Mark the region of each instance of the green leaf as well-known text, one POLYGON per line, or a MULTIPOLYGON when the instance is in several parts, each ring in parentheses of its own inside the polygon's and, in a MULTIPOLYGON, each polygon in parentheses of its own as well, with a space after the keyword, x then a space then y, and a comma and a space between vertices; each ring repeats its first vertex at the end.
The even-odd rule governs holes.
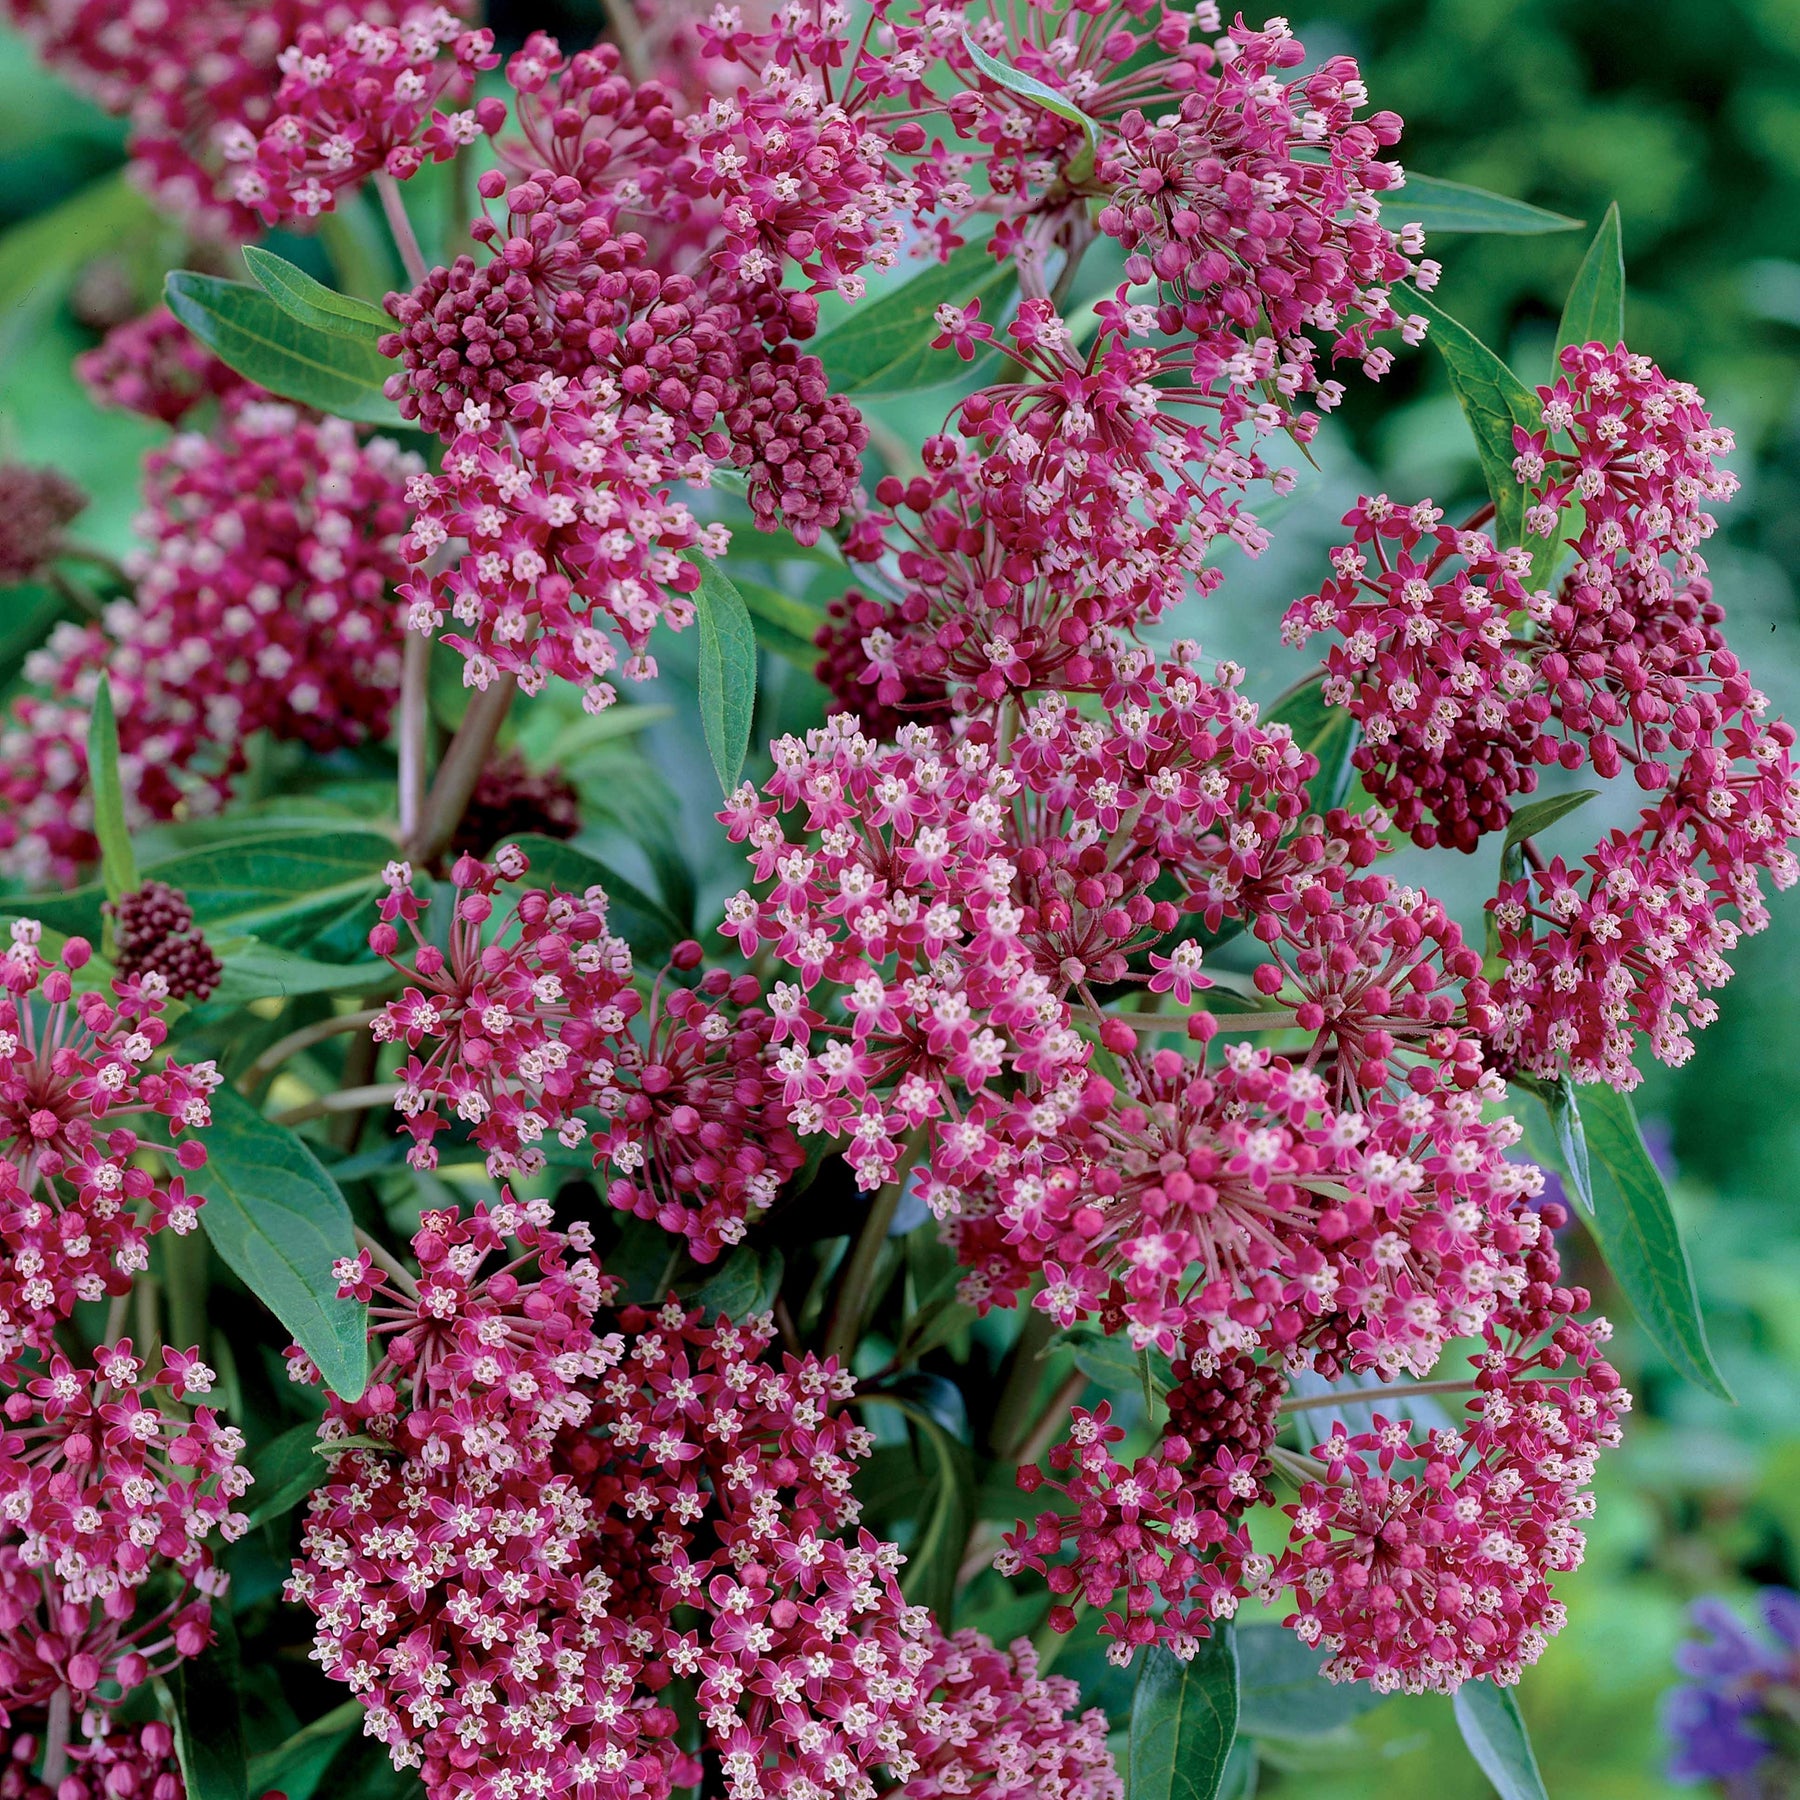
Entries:
POLYGON ((1619 207, 1611 203, 1574 279, 1563 309, 1557 340, 1557 350, 1597 341, 1612 349, 1624 340, 1625 275, 1619 207))
POLYGON ((699 701, 705 742, 725 795, 729 796, 737 785, 747 753, 755 703, 757 675, 755 634, 745 601, 733 582, 709 559, 693 553, 689 558, 700 570, 702 583, 694 596, 699 632, 699 701))
POLYGON ((361 339, 373 347, 379 337, 397 330, 396 321, 373 303, 326 287, 295 265, 259 246, 249 245, 241 252, 254 281, 280 308, 305 325, 332 335, 361 339))
POLYGON ((1501 881, 1512 882, 1523 878, 1524 870, 1523 844, 1526 839, 1546 829, 1597 796, 1598 790, 1581 790, 1548 797, 1514 810, 1502 842, 1501 863, 1501 881))
MULTIPOLYGON (((352 908, 365 904, 383 887, 382 870, 396 853, 393 841, 383 833, 360 829, 317 831, 289 838, 257 836, 207 846, 154 862, 144 872, 185 892, 197 923, 211 937, 256 936, 290 947, 352 908)), ((104 888, 91 884, 67 894, 20 902, 22 907, 58 930, 98 937, 104 888)))
MULTIPOLYGON (((1454 391, 1474 435, 1483 479, 1495 506, 1496 539, 1503 547, 1525 543, 1525 494, 1513 471, 1515 426, 1533 432, 1542 428, 1541 402, 1493 351, 1425 296, 1412 291, 1410 298, 1431 322, 1429 336, 1444 361, 1454 391)), ((1534 544, 1534 559, 1548 545, 1541 539, 1534 544)))
POLYGON ((333 1262, 357 1254, 351 1215, 338 1187, 300 1137, 267 1119, 231 1088, 222 1086, 211 1095, 212 1125, 205 1135, 208 1163, 188 1177, 188 1187, 206 1198, 199 1217, 220 1257, 285 1326, 318 1367, 328 1388, 348 1401, 360 1397, 367 1380, 367 1310, 359 1302, 338 1298, 333 1262))
POLYGON ((1239 1726, 1244 1735, 1299 1739, 1329 1734, 1383 1702, 1384 1697, 1364 1683, 1330 1683, 1321 1673, 1328 1654, 1309 1648, 1286 1626, 1271 1623, 1236 1626, 1239 1726))
POLYGON ((361 1723, 365 1710, 362 1702, 353 1699, 345 1701, 288 1738, 276 1748, 252 1758, 248 1766, 249 1790, 252 1797, 278 1792, 288 1800, 311 1800, 332 1760, 361 1723))
POLYGON ((930 265, 894 291, 858 304, 848 319, 811 346, 824 366, 832 392, 868 398, 914 392, 962 378, 986 360, 979 352, 974 362, 966 363, 951 350, 932 350, 932 342, 942 333, 934 315, 942 304, 965 306, 977 299, 988 322, 997 322, 1016 286, 1017 265, 1009 258, 997 261, 982 242, 963 245, 941 264, 930 265))
POLYGON ((95 834, 100 844, 103 885, 108 899, 115 904, 140 884, 126 819, 119 765, 119 739, 110 683, 104 672, 98 679, 90 720, 87 745, 95 834))
POLYGON ((780 1290, 785 1261, 779 1248, 760 1250, 746 1246, 734 1251, 703 1285, 685 1297, 688 1304, 701 1306, 712 1319, 721 1317, 737 1322, 770 1311, 780 1290))
POLYGON ((607 892, 609 921, 615 931, 629 941, 636 956, 647 965, 660 962, 674 944, 690 935, 668 908, 605 865, 587 851, 571 843, 534 834, 527 834, 508 840, 523 850, 531 865, 529 880, 536 886, 553 886, 579 895, 596 884, 607 892))
POLYGON ((755 621, 758 641, 762 647, 780 656, 810 675, 820 659, 813 639, 824 620, 824 613, 763 583, 732 573, 731 577, 755 621))
POLYGON ((1264 725, 1285 724, 1292 730, 1296 744, 1316 757, 1320 768, 1307 784, 1312 809, 1324 813, 1344 804, 1355 772, 1351 759, 1361 739, 1359 724, 1346 708, 1329 705, 1323 697, 1324 676, 1317 675, 1298 684, 1277 700, 1262 720, 1264 725))
POLYGON ((327 1469, 313 1453, 317 1440, 317 1427, 309 1422, 292 1428, 267 1443, 249 1459, 255 1484, 251 1492, 255 1503, 248 1516, 252 1528, 284 1516, 308 1496, 325 1477, 327 1469))
POLYGON ((1257 1742, 1249 1736, 1239 1736, 1235 1741, 1220 1783, 1218 1800, 1254 1800, 1259 1783, 1259 1757, 1257 1742))
POLYGON ((1059 116, 1082 127, 1087 137, 1090 151, 1097 149, 1099 140, 1099 126, 1092 118, 1073 103, 1065 94, 1037 79, 1000 61, 982 48, 966 29, 963 34, 964 47, 978 69, 1001 86, 1059 116))
POLYGON ((1232 1626, 1222 1622, 1201 1643, 1195 1657, 1184 1663, 1163 1645, 1153 1645, 1144 1652, 1130 1714, 1128 1800, 1216 1800, 1236 1736, 1238 1713, 1238 1667, 1232 1626))
POLYGON ((1496 1687, 1487 1680, 1465 1681, 1454 1696, 1454 1710, 1459 1728, 1474 1759, 1503 1800, 1547 1800, 1546 1790, 1513 1691, 1496 1687))
POLYGON ((1591 1217, 1595 1212, 1595 1195, 1585 1131, 1575 1085, 1566 1071, 1553 1086, 1544 1083, 1538 1088, 1549 1116, 1570 1185, 1580 1206, 1591 1217))
POLYGON ((156 1680, 175 1734, 177 1755, 188 1800, 248 1800, 246 1753, 240 1702, 241 1682, 236 1634, 229 1607, 216 1606, 211 1617, 216 1641, 198 1657, 182 1659, 166 1682, 156 1680))
POLYGON ((396 407, 381 389, 397 366, 375 351, 372 342, 305 324, 257 287, 179 269, 166 277, 165 297, 171 312, 209 349, 236 372, 278 396, 355 421, 396 427, 405 425, 396 407))
POLYGON ((1425 176, 1408 171, 1404 187, 1395 195, 1382 197, 1383 220, 1420 224, 1428 234, 1473 233, 1516 235, 1535 235, 1579 229, 1582 221, 1502 195, 1454 181, 1425 176))
POLYGON ((1584 1087, 1581 1105, 1586 1144, 1595 1162, 1594 1210, 1588 1226, 1608 1266, 1648 1334, 1681 1375, 1730 1404, 1734 1399, 1716 1366, 1709 1346, 1693 1273, 1664 1180, 1646 1148, 1630 1097, 1600 1083, 1584 1087))
POLYGON ((326 993, 358 994, 395 979, 395 971, 387 962, 373 961, 351 964, 322 962, 265 944, 254 938, 238 940, 222 939, 211 944, 222 965, 223 977, 208 1002, 242 1004, 259 999, 326 993))
POLYGON ((948 1630, 953 1615, 957 1578, 974 1518, 974 1473, 969 1451, 923 1408, 895 1400, 922 1435, 930 1450, 935 1468, 928 1509, 910 1548, 901 1587, 908 1601, 926 1606, 948 1630))

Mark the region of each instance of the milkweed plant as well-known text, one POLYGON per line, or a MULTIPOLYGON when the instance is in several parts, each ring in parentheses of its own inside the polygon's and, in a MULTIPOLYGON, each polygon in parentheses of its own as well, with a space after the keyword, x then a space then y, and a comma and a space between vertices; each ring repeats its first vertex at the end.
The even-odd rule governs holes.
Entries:
POLYGON ((1543 1793, 1513 1691, 1563 1624, 1599 1461, 1631 1407, 1569 1253, 1581 1243, 1680 1373, 1720 1392, 1675 1221, 1629 1097, 1647 1057, 1679 1065, 1796 859, 1795 742, 1731 647, 1705 559, 1733 443, 1697 391, 1624 340, 1620 218, 1607 214, 1569 292, 1551 384, 1531 388, 1445 309, 1431 237, 1575 223, 1401 167, 1402 124, 1343 57, 1197 0, 621 2, 598 43, 497 39, 471 15, 377 0, 6 0, 46 67, 130 123, 125 198, 165 245, 163 304, 122 310, 78 370, 97 402, 156 422, 128 557, 82 538, 83 492, 21 443, 0 475, 0 576, 50 596, 0 735, 0 1389, 0 1796, 81 1800, 429 1795, 432 1800, 1206 1800, 1255 1792, 1258 1738, 1329 1731, 1388 1695, 1450 1695, 1474 1758, 1508 1800, 1543 1793), (1365 493, 1334 526, 1307 469, 1400 359, 1440 356, 1468 422, 1487 502, 1365 493), (1270 644, 1287 692, 1258 705, 1237 662, 1209 655, 1235 569, 1285 533, 1323 547, 1270 644), (1446 867, 1489 892, 1469 929, 1412 874, 1446 867))

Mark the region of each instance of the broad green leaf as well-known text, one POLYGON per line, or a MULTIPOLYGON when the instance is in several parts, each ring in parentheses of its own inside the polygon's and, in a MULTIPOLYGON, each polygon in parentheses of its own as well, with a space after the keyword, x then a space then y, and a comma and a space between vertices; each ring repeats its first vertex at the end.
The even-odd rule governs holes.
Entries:
POLYGON ((579 894, 596 885, 604 889, 608 899, 608 919, 614 930, 631 944, 635 956, 647 967, 660 962, 674 943, 690 935, 661 902, 641 890, 586 851, 569 842, 527 833, 509 841, 516 844, 530 860, 530 882, 579 894))
POLYGON ((1321 1673, 1328 1654, 1308 1648, 1290 1629, 1276 1623, 1237 1625, 1235 1632, 1238 1673, 1238 1727, 1244 1735, 1302 1739, 1331 1733, 1382 1702, 1384 1697, 1364 1683, 1330 1683, 1321 1673))
POLYGON ((213 1608, 214 1643, 198 1657, 181 1659, 165 1683, 159 1676, 158 1687, 167 1698, 187 1800, 247 1800, 249 1789, 240 1696, 242 1685, 235 1627, 228 1606, 213 1608))
POLYGON ((824 613, 761 582, 747 579, 727 569, 753 618, 759 645, 810 675, 819 661, 819 652, 812 639, 824 620, 824 613))
POLYGON ((1214 1800, 1220 1790, 1236 1735, 1238 1717, 1238 1669, 1233 1628, 1221 1621, 1185 1664, 1166 1647, 1155 1644, 1143 1652, 1130 1715, 1127 1800, 1214 1800))
POLYGON ((1552 796, 1514 809, 1502 842, 1501 877, 1503 882, 1517 881, 1524 876, 1523 844, 1525 840, 1546 829, 1597 796, 1598 790, 1581 790, 1552 796))
POLYGON ((140 884, 126 820, 119 764, 119 739, 109 679, 103 674, 99 677, 90 719, 87 747, 95 833, 101 852, 102 880, 107 899, 115 904, 140 884))
MULTIPOLYGON (((352 908, 363 906, 382 888, 382 869, 397 854, 392 840, 381 833, 360 828, 275 838, 256 836, 207 846, 154 862, 142 872, 185 892, 199 926, 212 938, 255 936, 288 948, 352 908)), ((20 901, 19 907, 59 930, 98 937, 104 888, 91 884, 67 894, 20 901)))
POLYGON ((979 350, 974 363, 965 363, 952 349, 932 350, 932 342, 942 333, 934 315, 942 304, 965 306, 979 299, 984 319, 997 325, 1017 283, 1016 265, 1010 257, 997 262, 983 242, 961 246, 944 263, 931 265, 892 292, 858 304, 847 320, 813 344, 833 392, 867 398, 914 392, 962 378, 985 361, 979 350))
POLYGON ((357 1254, 351 1215, 339 1189, 302 1138, 267 1119, 233 1089, 222 1086, 211 1095, 213 1121, 204 1138, 209 1161, 187 1178, 190 1189, 206 1197, 199 1218, 219 1256, 285 1326, 318 1367, 328 1388, 344 1399, 358 1399, 367 1381, 367 1309, 358 1302, 338 1298, 334 1262, 357 1254))
POLYGON ((1464 1682, 1454 1696, 1455 1717, 1470 1753, 1503 1800, 1547 1800, 1546 1791, 1514 1693, 1483 1680, 1464 1682))
POLYGON ((695 554, 689 557, 701 571, 701 584, 694 597, 699 635, 699 700, 704 739, 724 793, 729 796, 739 781, 747 751, 754 711, 757 679, 755 634, 744 599, 732 581, 709 559, 695 554))
POLYGON ((362 1702, 353 1699, 345 1701, 288 1738, 276 1748, 252 1758, 248 1764, 249 1792, 253 1798, 277 1791, 288 1800, 310 1800, 334 1758, 361 1723, 365 1710, 362 1702))
POLYGON ((1125 1338, 1079 1325, 1052 1338, 1049 1349, 1070 1348, 1076 1367, 1093 1382, 1115 1396, 1136 1391, 1142 1395, 1148 1409, 1171 1385, 1166 1361, 1147 1352, 1134 1350, 1125 1338))
POLYGON ((1681 1375, 1729 1403, 1734 1399, 1716 1366, 1709 1346, 1693 1273, 1664 1180, 1647 1150, 1630 1097, 1600 1083, 1582 1089, 1582 1120, 1587 1147, 1594 1162, 1594 1210, 1588 1226, 1607 1264, 1647 1332, 1681 1375))
POLYGON ((966 30, 963 34, 964 48, 980 71, 1006 89, 1083 128, 1091 151, 1097 148, 1099 139, 1098 123, 1073 103, 1068 96, 1038 79, 998 60, 982 48, 966 30))
POLYGON ((208 1002, 245 1004, 256 999, 324 993, 358 994, 395 979, 395 971, 384 961, 343 964, 318 961, 251 939, 215 941, 211 946, 222 964, 222 978, 208 1002))
POLYGON ((248 1517, 252 1527, 283 1517, 310 1494, 328 1472, 313 1451, 318 1440, 316 1425, 307 1423, 295 1427, 271 1440, 252 1456, 250 1464, 255 1483, 249 1497, 254 1501, 248 1517))
MULTIPOLYGON (((1534 431, 1542 428, 1542 404, 1501 359, 1466 328, 1423 295, 1411 291, 1410 298, 1430 321, 1429 337, 1444 360, 1453 389, 1473 432, 1484 481, 1495 506, 1495 537, 1503 547, 1526 543, 1524 490, 1514 474, 1514 429, 1534 431)), ((1534 559, 1547 547, 1545 540, 1533 540, 1534 559)))
POLYGON ((396 407, 381 389, 397 366, 380 355, 370 342, 304 323, 257 287, 183 270, 170 273, 164 286, 168 307, 195 337, 237 373, 280 397, 355 421, 397 427, 405 425, 396 407))
POLYGON ((746 1246, 735 1250, 700 1287, 685 1296, 687 1304, 702 1306, 710 1317, 740 1321, 770 1311, 780 1290, 785 1261, 779 1248, 760 1250, 746 1246))
POLYGON ((1612 349, 1624 340, 1625 277, 1619 207, 1611 203, 1574 279, 1562 313, 1557 342, 1558 352, 1567 346, 1598 342, 1612 349))
POLYGON ((297 266, 253 244, 241 252, 255 282, 280 308, 303 324, 332 335, 360 339, 373 348, 378 337, 396 331, 396 321, 374 304, 323 285, 297 266))
POLYGON ((1419 223, 1428 234, 1477 233, 1515 235, 1535 235, 1579 229, 1582 221, 1471 185, 1408 172, 1404 186, 1397 194, 1381 196, 1384 223, 1419 223))
POLYGON ((1296 744, 1316 757, 1320 768, 1307 784, 1313 810, 1325 813, 1344 804, 1355 771, 1351 759, 1360 741, 1360 725, 1346 708, 1330 705, 1323 697, 1324 676, 1314 676, 1296 685, 1275 702, 1263 719, 1264 725, 1285 724, 1292 730, 1296 744))

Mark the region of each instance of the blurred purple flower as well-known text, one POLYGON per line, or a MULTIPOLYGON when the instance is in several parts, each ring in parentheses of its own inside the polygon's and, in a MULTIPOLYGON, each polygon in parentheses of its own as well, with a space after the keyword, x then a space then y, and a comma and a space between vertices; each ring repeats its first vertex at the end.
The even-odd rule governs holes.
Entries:
POLYGON ((1704 1597, 1692 1606, 1692 1621, 1706 1636, 1684 1642, 1675 1652, 1676 1667, 1690 1682, 1670 1690, 1662 1708, 1663 1727, 1674 1744, 1668 1770, 1671 1780, 1684 1783, 1719 1782, 1726 1794, 1744 1800, 1795 1792, 1800 1786, 1800 1595, 1770 1587, 1759 1594, 1758 1609, 1764 1632, 1757 1632, 1717 1597, 1704 1597))

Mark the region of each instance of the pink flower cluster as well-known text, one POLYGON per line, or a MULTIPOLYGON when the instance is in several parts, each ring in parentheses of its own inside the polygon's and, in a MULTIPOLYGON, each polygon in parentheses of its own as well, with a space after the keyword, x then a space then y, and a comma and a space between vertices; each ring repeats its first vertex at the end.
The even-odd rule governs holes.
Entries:
MULTIPOLYGON (((90 625, 64 624, 27 661, 29 691, 0 735, 0 863, 35 882, 64 877, 95 856, 84 748, 92 696, 102 674, 109 680, 119 721, 122 778, 133 823, 218 810, 244 767, 246 741, 260 730, 325 751, 382 733, 399 684, 401 621, 390 591, 403 572, 397 549, 405 522, 404 490, 419 462, 385 438, 367 440, 342 419, 318 419, 235 382, 210 432, 184 431, 145 459, 144 548, 131 559, 136 591, 90 625)), ((195 389, 170 386, 152 364, 134 398, 152 411, 195 389)), ((159 330, 140 337, 160 359, 167 334, 159 330)))
POLYGON ((400 9, 380 0, 172 0, 170 4, 122 9, 112 0, 7 0, 11 20, 31 38, 44 60, 109 111, 129 118, 133 176, 162 204, 211 236, 246 237, 255 232, 258 212, 235 193, 228 175, 230 152, 268 127, 278 114, 279 55, 309 27, 339 27, 353 19, 371 27, 392 25, 400 9))
POLYGON ((349 1437, 313 1502, 289 1594, 318 1614, 318 1660, 369 1704, 369 1728, 402 1767, 420 1767, 429 1793, 509 1800, 564 1788, 604 1798, 665 1794, 698 1778, 698 1760, 678 1743, 669 1683, 692 1679, 702 1732, 733 1796, 874 1797, 873 1770, 902 1757, 916 1680, 929 1655, 925 1616, 900 1598, 897 1550, 860 1530, 849 1478, 873 1439, 834 1411, 853 1385, 834 1365, 805 1358, 763 1359, 771 1334, 758 1324, 706 1323, 677 1304, 619 1310, 616 1331, 595 1324, 614 1289, 588 1256, 584 1226, 564 1238, 547 1228, 547 1207, 505 1200, 466 1219, 428 1212, 415 1241, 420 1277, 399 1284, 362 1265, 344 1270, 348 1289, 372 1297, 385 1356, 361 1402, 331 1402, 323 1442, 349 1437))
MULTIPOLYGON (((1485 1327, 1466 1419, 1460 1427, 1425 1428, 1378 1412, 1365 1432, 1333 1424, 1313 1453, 1323 1472, 1301 1484, 1288 1546, 1278 1559, 1256 1552, 1239 1518, 1246 1505, 1265 1500, 1280 1373, 1237 1358, 1236 1383, 1256 1397, 1221 1408, 1213 1395, 1194 1400, 1195 1369, 1170 1398, 1170 1423, 1153 1452, 1122 1465, 1109 1447, 1124 1436, 1105 1407, 1076 1411, 1070 1438, 1050 1452, 1050 1472, 1020 1470, 1023 1489, 1059 1493, 1073 1510, 1046 1510, 1008 1535, 1002 1570, 1038 1569, 1055 1595, 1101 1607, 1118 1658, 1159 1639, 1184 1656, 1247 1599, 1272 1602, 1291 1589, 1296 1609, 1289 1622, 1304 1642, 1329 1650, 1328 1679, 1369 1681, 1380 1691, 1451 1691, 1470 1678, 1515 1682, 1564 1621, 1551 1581, 1580 1563, 1596 1455, 1617 1442, 1629 1398, 1600 1354, 1609 1327, 1575 1322, 1587 1294, 1560 1284, 1554 1245, 1543 1231, 1525 1236, 1514 1279, 1485 1327)), ((1201 1377, 1214 1380, 1234 1365, 1207 1357, 1201 1377)), ((1075 1620, 1066 1604, 1052 1615, 1066 1630, 1075 1620)))
POLYGON ((72 1361, 59 1342, 78 1303, 112 1300, 114 1316, 148 1261, 154 1231, 192 1232, 199 1204, 178 1173, 164 1174, 145 1152, 172 1141, 172 1161, 190 1173, 206 1161, 197 1134, 210 1123, 209 1095, 220 1079, 210 1062, 187 1067, 164 1057, 166 981, 154 972, 115 979, 110 997, 75 986, 92 971, 89 945, 74 937, 51 959, 35 922, 19 920, 0 964, 0 1379, 7 1389, 0 1418, 0 1704, 16 1734, 14 1751, 28 1764, 49 1721, 78 1719, 85 1742, 69 1748, 71 1793, 131 1794, 140 1775, 147 1795, 170 1765, 167 1737, 112 1730, 113 1711, 128 1694, 211 1643, 210 1600, 225 1589, 208 1540, 233 1541, 248 1523, 232 1506, 250 1485, 240 1433, 193 1399, 209 1394, 215 1378, 196 1352, 165 1349, 153 1376, 127 1340, 111 1336, 88 1363, 72 1361))
POLYGON ((1210 684, 1182 660, 1155 671, 1144 657, 1108 712, 1093 721, 1056 693, 1035 703, 1006 751, 984 725, 954 740, 915 725, 882 749, 841 715, 804 742, 782 739, 763 799, 746 783, 721 815, 735 841, 745 841, 763 898, 742 892, 727 904, 724 929, 747 955, 766 943, 801 979, 772 992, 778 1059, 797 1126, 855 1140, 849 1157, 865 1187, 889 1178, 906 1132, 953 1116, 952 1090, 980 1096, 1009 1073, 1049 1085, 1089 1053, 1071 1023, 1070 996, 1092 1004, 1094 985, 1120 981, 1131 957, 1176 928, 1182 909, 1149 893, 1163 876, 1179 876, 1192 910, 1212 919, 1241 912, 1243 888, 1273 871, 1273 853, 1302 808, 1300 785, 1312 768, 1285 730, 1264 731, 1228 667, 1210 684), (809 1006, 805 995, 824 979, 841 993, 829 1017, 809 1006), (799 841, 789 840, 781 815, 798 811, 799 841))
POLYGON ((39 926, 23 919, 11 926, 11 944, 0 959, 0 1373, 15 1383, 25 1353, 54 1354, 56 1326, 81 1302, 127 1294, 134 1276, 149 1266, 149 1235, 165 1227, 181 1235, 196 1229, 199 1198, 189 1195, 179 1174, 158 1178, 143 1163, 149 1118, 176 1144, 175 1159, 188 1172, 204 1164, 205 1151, 197 1136, 210 1122, 209 1096, 221 1078, 210 1062, 186 1065, 159 1059, 167 1028, 161 1017, 168 984, 155 972, 115 981, 112 998, 75 988, 92 955, 84 939, 69 939, 55 959, 44 954, 39 926))
POLYGON ((334 31, 323 23, 306 23, 276 60, 281 79, 273 95, 274 116, 258 135, 241 122, 220 133, 223 157, 236 168, 230 182, 233 199, 269 224, 313 218, 334 208, 338 194, 377 173, 404 181, 429 162, 446 162, 502 125, 505 105, 492 97, 468 106, 477 74, 498 64, 489 30, 466 30, 456 16, 438 6, 413 8, 391 29, 362 19, 334 31))
POLYGON ((1337 580, 1289 610, 1290 642, 1329 630, 1325 697, 1349 708, 1364 733, 1354 759, 1368 786, 1418 842, 1473 850, 1483 835, 1503 827, 1544 766, 1616 778, 1627 768, 1650 798, 1634 828, 1615 832, 1573 871, 1561 858, 1505 885, 1493 905, 1503 960, 1484 1033, 1502 1066, 1633 1086, 1632 1055, 1640 1033, 1666 1062, 1689 1054, 1689 1029, 1717 1016, 1707 992, 1729 977, 1728 950, 1766 921, 1760 874, 1786 888, 1800 872, 1789 845, 1800 829, 1792 727, 1776 719, 1726 642, 1699 548, 1714 528, 1704 503, 1729 498, 1737 483, 1716 461, 1732 447, 1693 391, 1624 348, 1592 344, 1565 349, 1558 383, 1539 390, 1543 430, 1515 433, 1531 531, 1553 538, 1564 521, 1573 562, 1554 590, 1533 588, 1527 550, 1498 550, 1486 533, 1444 525, 1439 508, 1366 499, 1346 518, 1355 538, 1332 556, 1337 580))
POLYGON ((458 890, 446 950, 424 940, 416 924, 425 902, 413 893, 406 864, 394 864, 370 946, 404 973, 410 985, 374 1022, 375 1041, 405 1046, 396 1106, 413 1141, 413 1166, 436 1167, 435 1139, 455 1113, 496 1175, 530 1174, 544 1167, 546 1137, 574 1150, 589 1139, 612 1175, 605 1191, 612 1204, 686 1238, 694 1257, 707 1262, 738 1241, 804 1159, 790 1128, 769 1058, 772 1024, 754 978, 712 969, 685 986, 702 957, 697 943, 678 944, 647 1002, 633 986, 631 949, 607 928, 607 896, 596 886, 580 896, 535 889, 502 893, 528 873, 528 859, 506 846, 491 865, 465 855, 452 870, 458 890), (414 940, 403 963, 398 920, 414 940))

